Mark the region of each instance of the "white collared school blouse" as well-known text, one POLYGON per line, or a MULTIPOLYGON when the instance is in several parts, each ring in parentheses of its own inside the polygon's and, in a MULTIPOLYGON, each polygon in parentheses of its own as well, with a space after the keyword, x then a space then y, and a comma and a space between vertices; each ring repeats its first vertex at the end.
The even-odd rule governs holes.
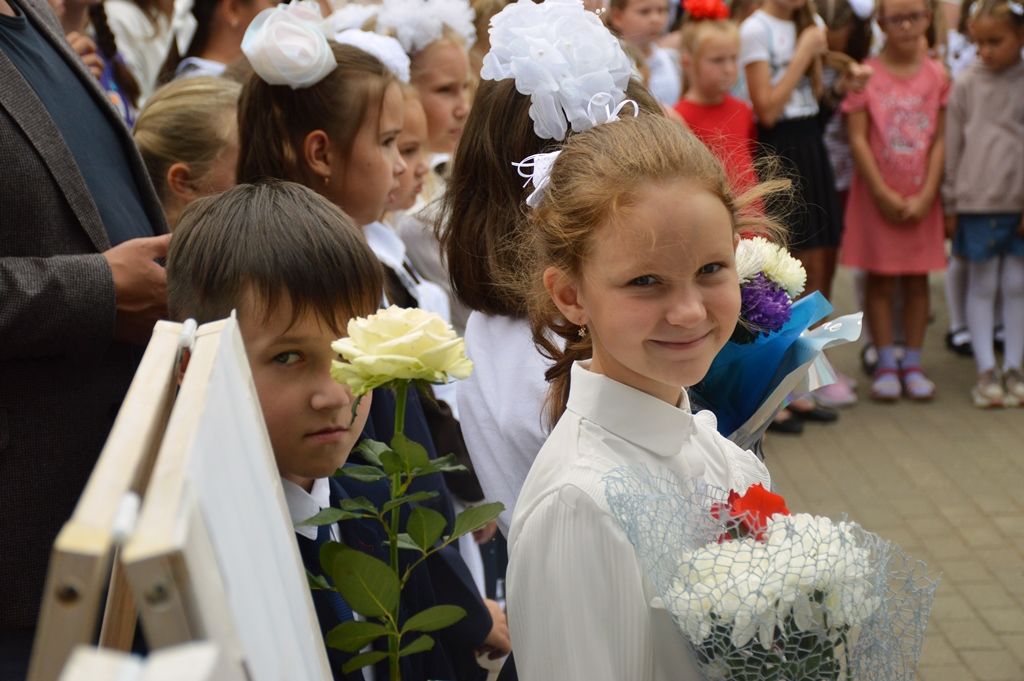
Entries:
POLYGON ((742 491, 755 482, 770 486, 769 472, 758 459, 718 434, 711 412, 691 413, 685 391, 679 408, 589 370, 579 362, 572 368, 571 389, 566 411, 543 446, 526 479, 515 508, 509 540, 508 609, 518 677, 523 681, 679 681, 701 678, 686 639, 678 630, 645 575, 631 543, 610 512, 605 496, 604 475, 622 465, 643 465, 655 471, 661 467, 684 477, 700 477, 715 486, 742 491))

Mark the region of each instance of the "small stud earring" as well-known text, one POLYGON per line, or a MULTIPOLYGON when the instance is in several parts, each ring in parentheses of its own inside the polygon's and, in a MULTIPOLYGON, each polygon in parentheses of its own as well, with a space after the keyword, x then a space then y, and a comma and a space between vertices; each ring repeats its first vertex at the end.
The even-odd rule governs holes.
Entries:
POLYGON ((577 334, 580 339, 587 337, 588 331, 587 326, 584 324, 579 327, 577 334))
POLYGON ((330 175, 327 175, 323 177, 324 185, 325 187, 329 185, 330 181, 330 175))

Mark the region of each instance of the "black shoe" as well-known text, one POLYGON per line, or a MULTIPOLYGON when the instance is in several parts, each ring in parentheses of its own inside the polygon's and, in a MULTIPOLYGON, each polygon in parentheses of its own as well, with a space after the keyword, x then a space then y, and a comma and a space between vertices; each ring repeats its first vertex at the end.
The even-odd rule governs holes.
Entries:
POLYGON ((964 357, 973 357, 973 351, 969 331, 965 328, 961 328, 948 332, 945 337, 946 346, 949 350, 958 355, 964 357))
POLYGON ((802 420, 792 415, 792 411, 790 417, 784 420, 773 420, 766 429, 770 432, 783 434, 798 435, 804 432, 804 424, 802 420))
POLYGON ((822 423, 829 423, 838 421, 839 417, 838 410, 818 405, 809 410, 802 410, 794 409, 791 404, 788 408, 793 415, 799 420, 822 423))

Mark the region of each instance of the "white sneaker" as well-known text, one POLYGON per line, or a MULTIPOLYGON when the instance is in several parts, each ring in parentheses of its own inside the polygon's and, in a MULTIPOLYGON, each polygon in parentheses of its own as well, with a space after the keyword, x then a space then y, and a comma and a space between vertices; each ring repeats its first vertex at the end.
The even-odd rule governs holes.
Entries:
POLYGON ((999 377, 995 370, 990 370, 979 375, 978 382, 972 389, 971 393, 974 406, 985 409, 1003 407, 1006 401, 1006 395, 999 377))
POLYGON ((1015 407, 1024 406, 1024 375, 1019 368, 1012 368, 1005 371, 1004 376, 1005 395, 1004 402, 1004 406, 1011 407, 1015 407))

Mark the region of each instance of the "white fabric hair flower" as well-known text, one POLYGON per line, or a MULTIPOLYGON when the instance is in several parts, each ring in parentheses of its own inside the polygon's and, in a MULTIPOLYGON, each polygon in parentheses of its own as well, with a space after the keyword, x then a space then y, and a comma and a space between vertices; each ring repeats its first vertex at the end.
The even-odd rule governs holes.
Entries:
POLYGON ((350 29, 356 29, 363 30, 367 23, 377 16, 381 6, 375 4, 371 5, 356 3, 349 3, 334 11, 328 18, 334 33, 337 34, 350 29))
POLYGON ((300 0, 263 10, 253 19, 243 38, 241 48, 256 73, 267 83, 273 85, 286 85, 294 89, 308 88, 319 82, 338 66, 328 39, 329 26, 322 17, 318 3, 313 0, 300 0))
POLYGON ((529 114, 534 123, 534 132, 541 138, 562 141, 570 128, 578 132, 589 129, 596 124, 588 114, 588 106, 595 96, 601 93, 609 94, 612 108, 622 103, 632 70, 632 63, 617 40, 594 13, 586 11, 581 0, 550 0, 537 4, 530 0, 517 0, 492 18, 489 32, 491 48, 484 58, 480 77, 489 80, 515 79, 516 90, 532 99, 529 114))
POLYGON ((467 0, 384 0, 377 16, 376 32, 390 34, 396 38, 409 55, 414 55, 444 36, 445 27, 462 38, 468 48, 476 41, 476 33, 474 23, 475 15, 467 0))
POLYGON ((339 32, 335 37, 335 42, 351 45, 378 58, 397 79, 404 83, 408 83, 410 79, 410 58, 396 39, 370 32, 354 29, 339 32))

